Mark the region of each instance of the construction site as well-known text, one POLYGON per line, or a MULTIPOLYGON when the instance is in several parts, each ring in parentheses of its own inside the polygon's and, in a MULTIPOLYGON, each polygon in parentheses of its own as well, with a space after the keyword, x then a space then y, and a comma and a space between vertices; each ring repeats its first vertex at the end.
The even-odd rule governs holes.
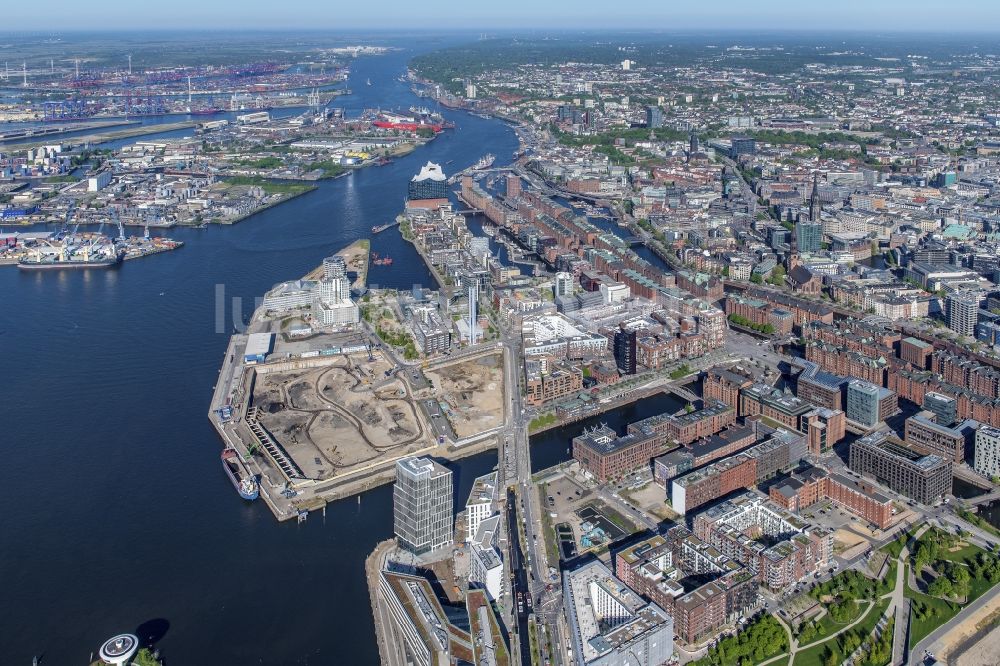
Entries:
POLYGON ((498 353, 455 362, 439 364, 425 370, 425 375, 434 388, 440 408, 458 439, 463 439, 498 428, 504 424, 504 393, 502 363, 502 354, 498 353))
POLYGON ((395 365, 376 353, 369 362, 367 353, 331 356, 324 365, 299 371, 271 371, 266 365, 258 367, 253 399, 259 414, 258 420, 285 449, 307 477, 320 481, 350 473, 385 458, 396 458, 426 447, 425 429, 405 380, 395 374, 395 365))
POLYGON ((248 471, 259 483, 260 496, 279 520, 302 519, 311 511, 321 509, 325 504, 392 481, 396 460, 418 454, 453 460, 495 447, 495 431, 503 425, 503 383, 500 350, 481 352, 459 359, 446 358, 433 364, 405 365, 387 348, 356 333, 315 333, 305 336, 282 331, 281 321, 267 323, 274 333, 239 334, 232 336, 209 416, 227 447, 236 450, 248 471), (273 348, 256 360, 253 337, 262 335, 272 340, 273 348))

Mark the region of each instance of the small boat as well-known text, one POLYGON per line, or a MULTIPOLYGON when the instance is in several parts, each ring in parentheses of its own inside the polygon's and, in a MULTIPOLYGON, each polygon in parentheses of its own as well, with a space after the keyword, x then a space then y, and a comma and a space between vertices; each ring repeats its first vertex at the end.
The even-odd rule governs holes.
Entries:
POLYGON ((250 501, 258 499, 259 495, 259 484, 255 476, 251 474, 242 461, 237 451, 231 448, 225 448, 220 455, 225 470, 227 474, 241 498, 250 501))
POLYGON ((371 86, 372 84, 371 79, 369 78, 366 79, 366 84, 367 86, 371 86))

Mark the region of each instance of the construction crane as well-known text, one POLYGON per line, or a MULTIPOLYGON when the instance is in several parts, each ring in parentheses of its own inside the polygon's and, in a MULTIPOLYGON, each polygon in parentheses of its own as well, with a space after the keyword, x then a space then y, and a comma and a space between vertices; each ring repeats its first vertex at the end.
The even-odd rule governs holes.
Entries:
MULTIPOLYGON (((64 220, 63 229, 64 233, 68 233, 69 229, 68 225, 72 217, 77 201, 75 198, 71 198, 68 205, 64 220)), ((76 225, 78 228, 79 224, 76 225)))
POLYGON ((118 238, 118 242, 125 243, 126 239, 123 224, 120 218, 117 206, 113 206, 112 209, 112 218, 117 225, 119 232, 118 238))

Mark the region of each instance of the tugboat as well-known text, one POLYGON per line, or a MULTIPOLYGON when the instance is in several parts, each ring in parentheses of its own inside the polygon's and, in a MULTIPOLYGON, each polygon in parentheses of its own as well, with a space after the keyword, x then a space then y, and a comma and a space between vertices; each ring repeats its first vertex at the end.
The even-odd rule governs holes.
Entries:
POLYGON ((254 475, 250 474, 241 460, 236 450, 231 448, 225 448, 220 455, 225 470, 227 474, 241 498, 251 502, 259 498, 259 484, 254 475))

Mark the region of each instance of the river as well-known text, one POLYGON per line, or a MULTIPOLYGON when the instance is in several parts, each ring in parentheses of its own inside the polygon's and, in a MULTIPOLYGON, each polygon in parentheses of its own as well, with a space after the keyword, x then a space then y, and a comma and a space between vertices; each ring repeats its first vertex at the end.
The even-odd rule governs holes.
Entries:
MULTIPOLYGON (((243 299, 239 317, 249 315, 253 301, 275 283, 305 274, 326 256, 399 213, 409 179, 427 159, 462 169, 490 149, 505 164, 518 146, 513 130, 502 122, 446 110, 458 127, 391 165, 366 169, 344 178, 321 182, 315 191, 229 227, 171 230, 166 234, 186 242, 184 249, 124 264, 119 270, 24 273, 10 267, 0 269, 4 307, 0 316, 0 344, 6 352, 0 389, 5 421, 2 439, 6 472, 0 495, 5 511, 0 530, 0 576, 5 588, 0 610, 0 664, 27 664, 44 653, 43 664, 83 664, 107 636, 141 627, 160 636, 157 644, 171 664, 375 664, 377 651, 362 563, 370 549, 392 533, 390 485, 332 505, 300 525, 277 523, 262 502, 247 506, 235 495, 219 464, 220 441, 205 416, 229 332, 216 330, 217 289, 224 290, 223 306, 229 321, 234 298, 243 299)), ((405 108, 422 102, 398 81, 413 50, 357 60, 349 84, 355 93, 335 101, 353 114, 369 106, 405 108)), ((434 283, 420 259, 394 228, 373 238, 373 250, 397 259, 391 267, 371 267, 371 284, 403 288, 434 283)), ((488 472, 496 463, 495 451, 456 463, 456 509, 463 505, 475 476, 488 472)))

